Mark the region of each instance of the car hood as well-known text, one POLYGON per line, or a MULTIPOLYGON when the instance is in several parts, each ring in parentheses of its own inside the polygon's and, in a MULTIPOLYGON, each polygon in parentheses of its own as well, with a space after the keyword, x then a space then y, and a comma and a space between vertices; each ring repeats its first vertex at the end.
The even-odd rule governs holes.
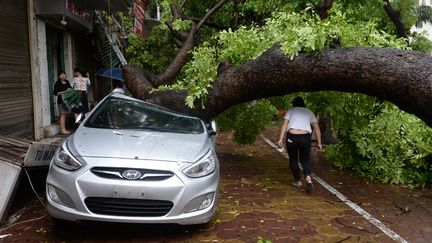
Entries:
POLYGON ((68 147, 73 155, 79 157, 89 157, 122 158, 128 159, 151 160, 169 161, 178 162, 195 162, 205 154, 210 149, 211 145, 206 133, 198 134, 189 134, 127 130, 121 130, 103 129, 80 127, 76 132, 68 141, 68 147))

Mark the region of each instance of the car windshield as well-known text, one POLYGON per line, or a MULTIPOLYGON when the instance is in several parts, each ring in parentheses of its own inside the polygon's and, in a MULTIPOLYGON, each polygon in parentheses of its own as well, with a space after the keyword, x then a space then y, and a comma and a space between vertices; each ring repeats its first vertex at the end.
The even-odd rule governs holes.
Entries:
POLYGON ((190 117, 177 113, 171 111, 167 109, 136 100, 112 97, 108 97, 89 118, 83 126, 94 128, 121 129, 142 130, 146 130, 162 132, 187 133, 190 134, 200 134, 204 132, 202 122, 197 118, 190 117))

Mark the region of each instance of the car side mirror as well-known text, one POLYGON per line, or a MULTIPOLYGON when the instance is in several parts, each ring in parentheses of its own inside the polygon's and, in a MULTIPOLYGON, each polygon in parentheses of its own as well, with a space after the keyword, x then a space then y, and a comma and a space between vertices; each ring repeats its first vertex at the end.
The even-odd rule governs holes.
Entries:
POLYGON ((209 125, 210 125, 208 129, 208 134, 211 136, 215 136, 217 133, 217 125, 215 121, 213 120, 212 120, 209 125))
POLYGON ((217 132, 217 125, 215 121, 213 119, 210 124, 211 124, 211 127, 213 131, 217 132))

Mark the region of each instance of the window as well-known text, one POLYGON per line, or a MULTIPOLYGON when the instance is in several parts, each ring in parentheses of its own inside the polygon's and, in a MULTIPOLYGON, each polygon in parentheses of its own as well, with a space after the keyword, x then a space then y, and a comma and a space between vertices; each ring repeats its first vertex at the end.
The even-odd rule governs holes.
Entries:
POLYGON ((417 28, 421 29, 423 26, 423 22, 421 21, 419 21, 416 25, 417 28))

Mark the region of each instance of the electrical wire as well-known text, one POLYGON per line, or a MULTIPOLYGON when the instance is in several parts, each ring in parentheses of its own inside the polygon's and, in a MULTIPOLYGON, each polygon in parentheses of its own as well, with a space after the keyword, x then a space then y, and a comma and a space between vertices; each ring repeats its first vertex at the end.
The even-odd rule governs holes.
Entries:
POLYGON ((29 182, 34 193, 37 197, 42 205, 43 205, 45 209, 47 208, 45 204, 40 197, 34 188, 33 184, 28 173, 26 168, 23 168, 23 169, 25 172, 27 176, 29 182))
POLYGON ((0 229, 0 233, 5 231, 15 226, 25 223, 36 221, 44 218, 45 216, 46 218, 46 214, 43 215, 37 218, 30 219, 15 223, 5 228, 0 229))
MULTIPOLYGON (((15 223, 7 227, 3 228, 0 229, 0 233, 5 231, 11 228, 20 224, 36 221, 44 218, 45 216, 46 218, 46 214, 45 214, 41 216, 36 218, 30 219, 15 223)), ((26 168, 23 168, 24 171, 26 175, 32 189, 32 190, 37 197, 39 201, 43 206, 45 209, 47 208, 45 204, 40 197, 36 191, 34 187, 30 177, 28 173, 26 168)))

